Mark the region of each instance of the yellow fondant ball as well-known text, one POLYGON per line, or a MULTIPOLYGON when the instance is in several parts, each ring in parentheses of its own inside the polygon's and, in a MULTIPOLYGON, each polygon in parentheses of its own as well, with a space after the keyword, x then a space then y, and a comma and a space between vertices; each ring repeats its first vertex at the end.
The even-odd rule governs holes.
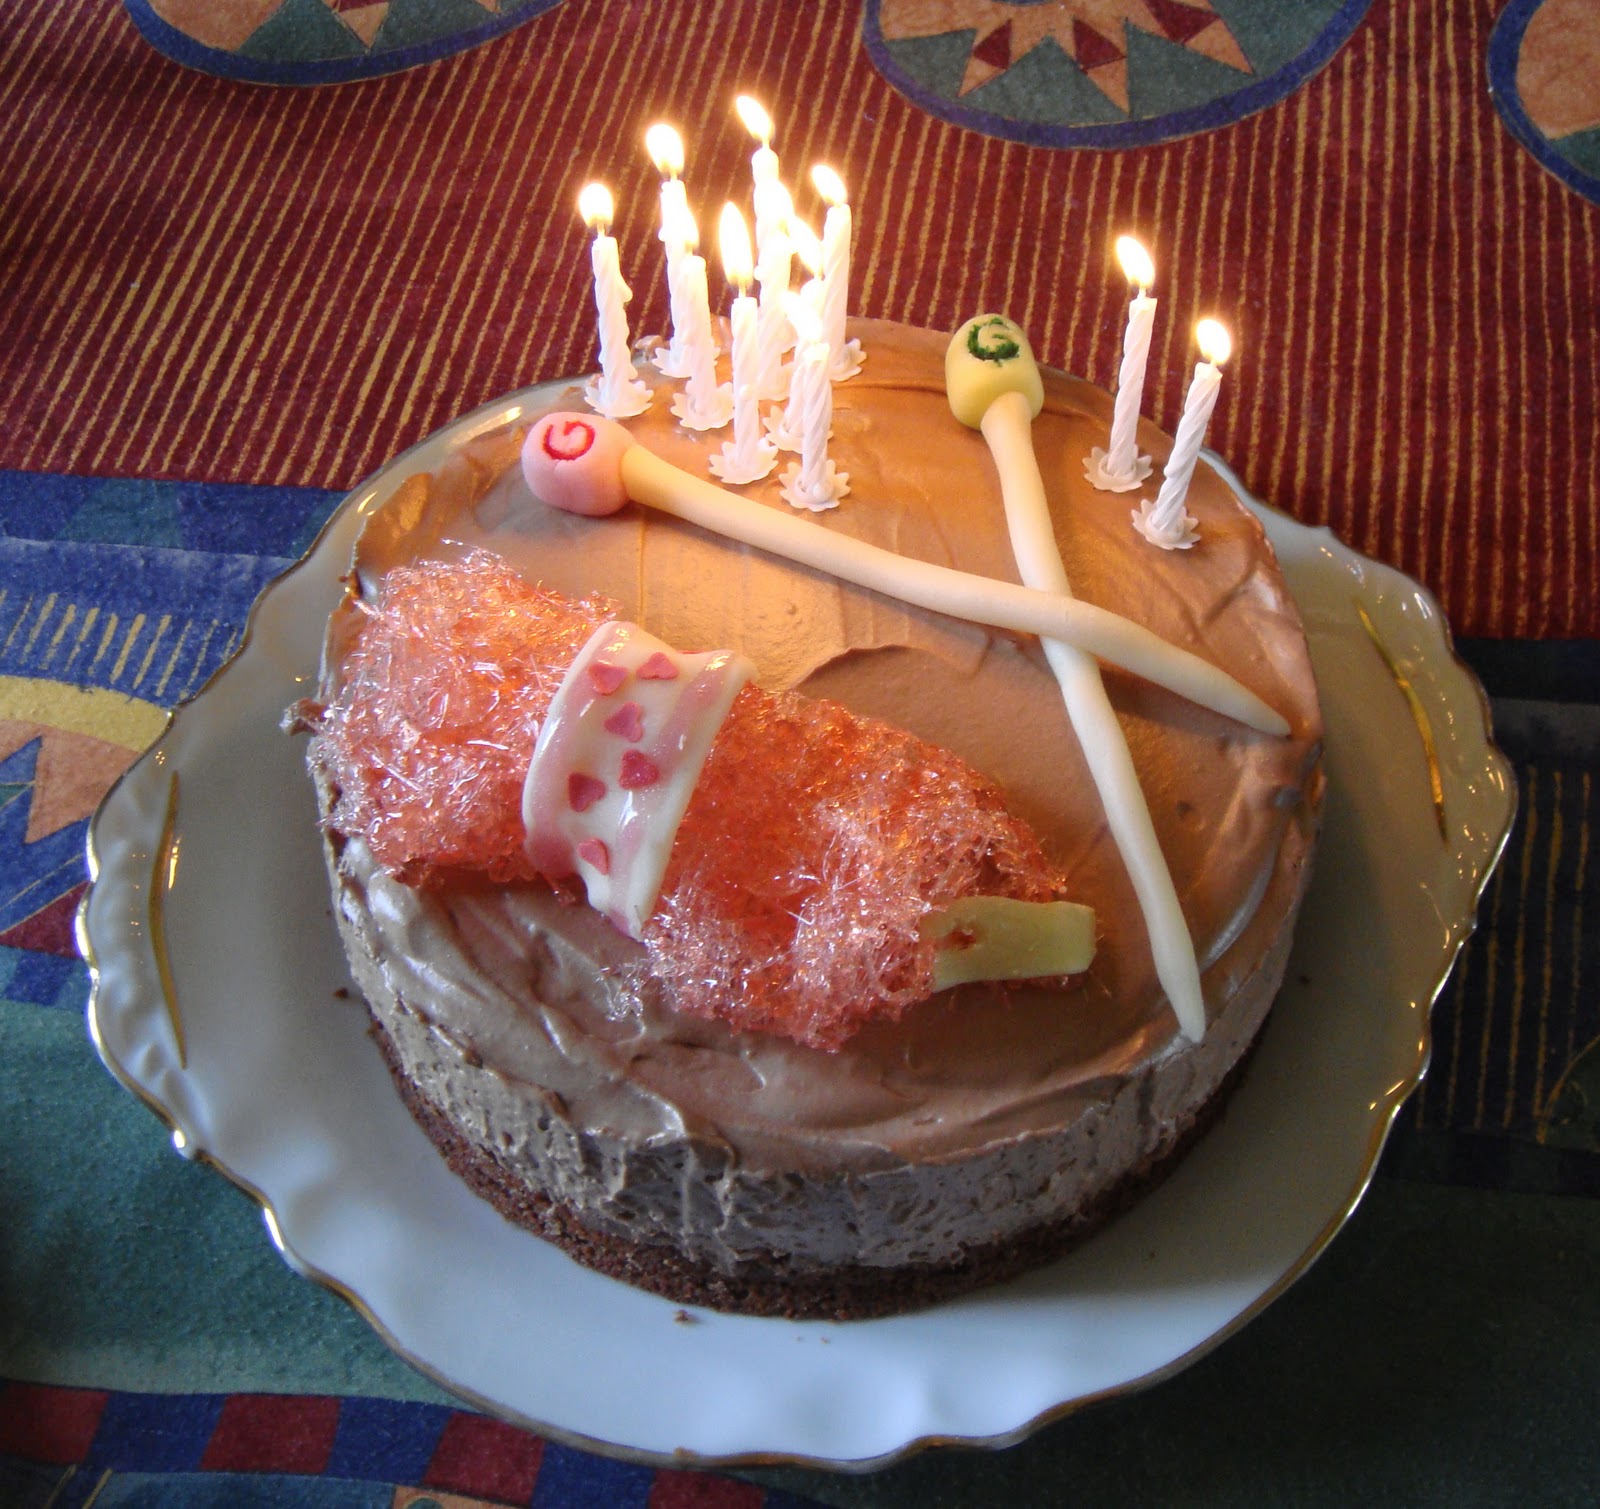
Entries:
POLYGON ((948 400, 956 418, 969 427, 978 428, 987 409, 1002 394, 1016 390, 1028 400, 1031 416, 1037 416, 1043 405, 1042 379, 1026 335, 1016 323, 1002 315, 990 313, 972 317, 957 330, 947 349, 945 363, 948 400))

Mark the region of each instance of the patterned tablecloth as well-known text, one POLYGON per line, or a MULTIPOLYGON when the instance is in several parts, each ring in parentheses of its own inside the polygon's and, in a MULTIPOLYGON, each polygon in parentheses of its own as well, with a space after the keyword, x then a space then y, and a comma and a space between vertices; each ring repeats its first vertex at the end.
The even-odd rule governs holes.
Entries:
POLYGON ((1600 329, 1595 300, 1600 232, 1600 15, 1584 0, 1310 0, 1292 7, 1261 0, 892 0, 685 4, 671 0, 240 0, 222 8, 169 0, 17 1, 0 29, 0 927, 0 1299, 0 1503, 32 1506, 508 1504, 698 1506, 1217 1502, 1592 1502, 1600 1466, 1591 1408, 1600 1383, 1600 935, 1593 846, 1600 765, 1600 329), (1470 944, 1435 1011, 1433 1071, 1404 1114, 1367 1200, 1318 1266, 1267 1313, 1179 1378, 1062 1420, 1003 1453, 935 1452, 861 1478, 779 1468, 697 1473, 610 1460, 483 1417, 400 1363, 350 1308, 281 1264, 250 1201, 208 1170, 176 1159, 160 1125, 103 1072, 82 1028, 87 979, 72 942, 88 818, 107 787, 237 644, 254 595, 305 548, 345 488, 448 417, 510 388, 593 364, 585 235, 572 207, 583 180, 611 182, 635 329, 659 329, 667 315, 643 127, 660 117, 682 126, 701 224, 746 184, 749 143, 728 109, 739 89, 767 99, 786 168, 829 159, 852 187, 858 231, 853 304, 864 313, 943 327, 991 305, 1020 317, 1046 361, 1112 383, 1126 292, 1106 256, 1113 235, 1134 228, 1157 251, 1160 302, 1148 410, 1170 430, 1181 407, 1196 315, 1219 314, 1237 337, 1210 440, 1258 495, 1421 578, 1440 595, 1488 692, 1521 788, 1521 814, 1470 944))

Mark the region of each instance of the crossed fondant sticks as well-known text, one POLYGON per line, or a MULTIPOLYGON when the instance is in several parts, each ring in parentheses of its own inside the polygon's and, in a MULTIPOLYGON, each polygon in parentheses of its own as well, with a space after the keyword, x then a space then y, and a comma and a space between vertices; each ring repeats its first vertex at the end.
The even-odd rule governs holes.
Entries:
POLYGON ((672 465, 638 444, 622 425, 592 414, 557 412, 537 420, 522 447, 522 471, 535 497, 566 512, 604 517, 635 501, 722 536, 912 605, 974 623, 1039 637, 1077 733, 1144 915, 1158 974, 1184 1035, 1197 1042, 1204 1034, 1205 1014, 1195 953, 1126 743, 1103 686, 1097 660, 1113 665, 1265 734, 1284 737, 1290 726, 1280 714, 1226 672, 1117 613, 1073 598, 1057 548, 1031 438, 1031 423, 1042 405, 1042 381, 1023 332, 1000 316, 979 316, 958 330, 946 359, 947 387, 955 417, 982 432, 994 455, 1022 586, 909 558, 753 501, 672 465))

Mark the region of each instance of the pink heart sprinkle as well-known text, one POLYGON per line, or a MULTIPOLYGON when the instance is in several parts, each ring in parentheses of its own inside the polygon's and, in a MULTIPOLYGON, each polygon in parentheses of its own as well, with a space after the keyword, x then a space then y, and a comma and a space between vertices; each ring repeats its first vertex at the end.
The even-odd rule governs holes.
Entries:
POLYGON ((642 709, 638 703, 630 700, 604 721, 603 727, 608 731, 621 737, 631 743, 637 743, 642 737, 644 729, 642 709))
POLYGON ((653 761, 637 750, 627 750, 621 757, 619 783, 624 790, 646 789, 656 784, 660 778, 659 769, 653 761))
POLYGON ((641 664, 636 673, 640 680, 656 680, 669 681, 677 679, 679 675, 678 667, 665 652, 657 651, 641 664))
POLYGON ((606 794, 608 788, 604 782, 590 775, 579 772, 572 772, 568 778, 568 796, 569 804, 573 810, 580 813, 586 811, 606 794))
POLYGON ((602 875, 610 875, 610 858, 608 849, 604 842, 597 838, 588 838, 579 843, 576 850, 577 856, 587 863, 602 875))
POLYGON ((595 660, 587 667, 587 676, 594 690, 603 697, 615 693, 627 678, 628 673, 625 667, 607 661, 595 660))

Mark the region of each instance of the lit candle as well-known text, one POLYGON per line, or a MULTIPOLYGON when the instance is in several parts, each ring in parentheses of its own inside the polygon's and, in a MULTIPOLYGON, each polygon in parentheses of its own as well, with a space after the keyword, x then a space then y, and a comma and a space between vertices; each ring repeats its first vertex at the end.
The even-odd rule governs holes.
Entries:
POLYGON ((828 347, 822 335, 818 312, 809 299, 790 293, 787 312, 797 338, 789 408, 796 416, 802 437, 799 460, 785 471, 780 495, 793 506, 816 513, 834 507, 848 492, 848 475, 838 471, 827 453, 833 410, 828 347))
POLYGON ((797 291, 784 292, 782 305, 784 326, 794 331, 797 339, 795 360, 783 370, 785 406, 769 415, 766 424, 769 438, 778 449, 800 453, 804 447, 806 406, 810 394, 808 373, 803 372, 799 360, 799 327, 795 322, 795 309, 803 309, 817 330, 810 344, 826 343, 821 327, 821 282, 818 276, 822 249, 820 240, 803 219, 790 213, 783 228, 801 262, 812 275, 797 291))
POLYGON ((775 200, 774 191, 782 187, 779 177, 779 159, 770 144, 773 130, 772 120, 765 108, 751 96, 741 94, 736 100, 736 111, 742 123, 759 145, 751 159, 756 227, 756 258, 758 266, 765 255, 769 237, 781 230, 785 208, 775 200))
POLYGON ((785 220, 785 229, 795 254, 810 275, 799 291, 817 317, 819 324, 819 340, 830 343, 826 319, 824 273, 824 245, 822 240, 804 219, 792 213, 785 220))
POLYGON ((759 287, 758 320, 758 352, 756 390, 760 398, 770 400, 782 399, 787 395, 788 386, 782 365, 783 354, 792 342, 792 332, 784 312, 784 299, 790 290, 793 250, 788 228, 792 214, 792 203, 786 189, 778 183, 774 200, 778 213, 777 223, 769 233, 764 246, 758 243, 755 272, 759 287))
POLYGON ((1215 406, 1221 381, 1220 365, 1231 355, 1231 338, 1223 325, 1209 319, 1200 321, 1196 333, 1203 360, 1196 366, 1165 472, 1163 484, 1154 506, 1145 499, 1132 515, 1135 527, 1149 540, 1165 549, 1188 548, 1198 540, 1196 520, 1184 513, 1184 504, 1208 421, 1215 406))
POLYGON ((693 251, 698 242, 698 230, 691 213, 685 208, 679 220, 682 235, 689 250, 682 262, 680 275, 687 326, 685 352, 688 374, 686 385, 672 400, 672 412, 686 427, 701 431, 721 428, 732 415, 732 398, 728 389, 717 384, 714 364, 718 351, 712 332, 705 259, 693 251))
POLYGON ((831 351, 830 377, 835 381, 846 380, 860 371, 862 359, 860 342, 846 339, 846 329, 852 231, 852 214, 842 179, 829 166, 817 165, 812 168, 813 183, 828 207, 822 235, 822 308, 823 332, 831 351))
POLYGON ((631 291, 621 277, 616 240, 608 233, 614 210, 611 194, 604 184, 590 183, 579 195, 579 211, 586 225, 596 231, 591 253, 600 350, 600 373, 585 386, 585 398, 591 408, 610 418, 625 418, 642 412, 650 403, 650 390, 638 377, 629 349, 626 304, 631 298, 631 291))
POLYGON ((683 305, 681 283, 682 261, 690 253, 681 236, 682 217, 688 213, 685 187, 681 177, 684 165, 684 147, 679 133, 670 125, 658 122, 647 130, 645 138, 646 149, 658 171, 663 175, 660 200, 661 223, 659 237, 665 249, 671 332, 669 343, 654 354, 655 366, 668 377, 686 377, 689 370, 685 351, 687 315, 683 305))
POLYGON ((725 204, 719 226, 719 241, 725 275, 736 290, 730 317, 732 333, 731 380, 734 436, 708 463, 713 474, 728 484, 748 483, 767 476, 775 464, 777 451, 763 433, 754 380, 757 374, 757 301, 749 293, 753 275, 753 255, 748 228, 736 205, 725 204))
POLYGON ((1109 442, 1107 449, 1093 448, 1085 471, 1090 481, 1103 491, 1130 491, 1151 474, 1151 459, 1137 453, 1136 433, 1156 302, 1147 294, 1155 273, 1147 250, 1131 236, 1121 236, 1116 243, 1116 255, 1124 273, 1136 290, 1129 309, 1109 442))

